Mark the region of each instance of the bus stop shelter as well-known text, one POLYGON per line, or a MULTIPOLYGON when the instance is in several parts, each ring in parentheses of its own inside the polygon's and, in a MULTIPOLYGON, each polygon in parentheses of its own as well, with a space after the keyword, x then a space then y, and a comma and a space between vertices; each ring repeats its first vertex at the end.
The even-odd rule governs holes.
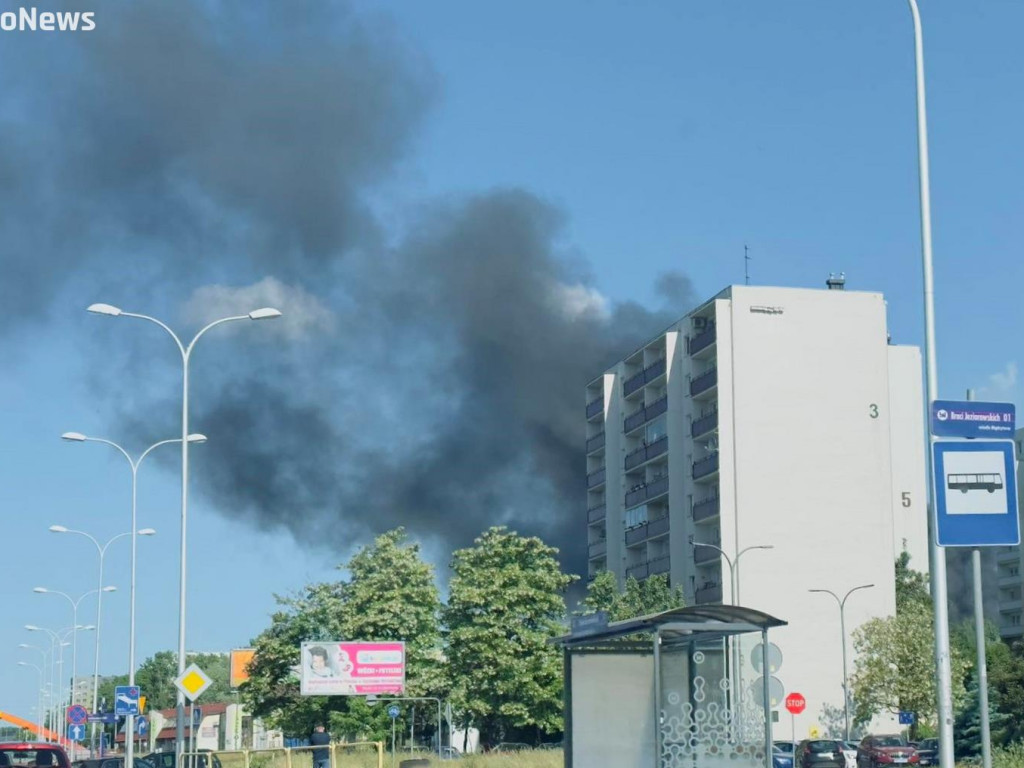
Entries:
POLYGON ((768 630, 787 623, 753 608, 702 604, 609 624, 600 614, 575 620, 572 633, 557 639, 564 652, 565 740, 565 767, 571 768, 772 768, 770 675, 760 671, 770 670, 768 630), (758 633, 761 639, 748 654, 741 654, 740 636, 758 633))

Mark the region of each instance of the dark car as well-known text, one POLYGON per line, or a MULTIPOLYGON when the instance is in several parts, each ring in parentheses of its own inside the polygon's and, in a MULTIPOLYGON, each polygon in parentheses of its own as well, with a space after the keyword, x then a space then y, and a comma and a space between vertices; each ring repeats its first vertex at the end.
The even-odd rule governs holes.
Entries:
MULTIPOLYGON (((792 754, 785 751, 777 744, 773 746, 772 760, 773 762, 773 768, 794 768, 794 760, 792 754)), ((791 748, 794 745, 790 744, 791 748)))
POLYGON ((64 749, 54 744, 34 742, 9 742, 0 744, 0 768, 29 768, 33 766, 40 768, 70 768, 70 763, 64 749))
MULTIPOLYGON (((111 757, 91 759, 76 761, 72 764, 72 768, 124 768, 125 760, 124 756, 111 756, 111 757)), ((133 764, 139 768, 157 768, 152 762, 142 757, 134 757, 133 764)))
MULTIPOLYGON (((172 751, 166 752, 155 752, 147 755, 143 758, 151 764, 148 768, 177 768, 176 753, 172 751)), ((193 768, 209 768, 210 763, 205 754, 201 754, 210 750, 199 750, 200 754, 196 756, 195 760, 187 759, 184 763, 185 768, 193 768)), ((220 759, 216 755, 212 755, 212 760, 213 768, 222 768, 220 759)))
POLYGON ((795 754, 797 768, 845 768, 846 763, 842 743, 835 740, 816 739, 801 741, 797 748, 795 754))
POLYGON ((918 766, 919 758, 916 752, 901 735, 872 735, 864 738, 858 748, 857 755, 857 768, 889 768, 900 765, 909 765, 918 766))
POLYGON ((938 739, 932 738, 922 740, 916 748, 920 766, 933 766, 938 765, 938 739))

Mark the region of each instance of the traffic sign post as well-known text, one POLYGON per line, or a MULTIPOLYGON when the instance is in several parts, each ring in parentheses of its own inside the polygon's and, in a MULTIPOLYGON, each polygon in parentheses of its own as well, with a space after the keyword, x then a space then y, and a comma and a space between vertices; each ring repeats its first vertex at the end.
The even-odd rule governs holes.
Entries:
POLYGON ((1010 403, 983 402, 970 400, 960 401, 937 400, 932 403, 931 414, 932 434, 936 437, 971 438, 1002 438, 1013 439, 1015 428, 1015 406, 1010 403))
POLYGON ((201 669, 197 665, 193 663, 173 681, 177 689, 182 692, 189 701, 193 701, 201 695, 213 682, 211 678, 201 669))
POLYGON ((68 707, 66 714, 66 720, 69 725, 82 725, 88 722, 89 717, 87 711, 84 706, 76 704, 68 707))
POLYGON ((67 728, 67 737, 69 741, 80 742, 84 740, 86 736, 86 726, 82 723, 70 723, 67 728))
POLYGON ((916 719, 914 712, 904 711, 899 711, 899 725, 913 725, 916 719))
POLYGON ((138 715, 140 711, 140 696, 141 694, 139 686, 115 686, 115 695, 114 714, 117 716, 129 716, 138 715))
POLYGON ((135 719, 135 730, 138 736, 142 737, 146 736, 148 732, 149 722, 147 716, 141 715, 135 719))
POLYGON ((795 716, 802 713, 805 709, 806 705, 806 699, 800 692, 792 692, 785 698, 785 707, 791 715, 791 738, 795 749, 796 742, 795 735, 795 716))
POLYGON ((396 705, 393 704, 388 707, 387 712, 392 721, 392 764, 394 767, 396 752, 396 723, 400 713, 400 708, 396 705))
POLYGON ((1021 543, 1017 506, 1015 443, 1011 440, 935 441, 933 448, 936 533, 937 543, 943 547, 975 547, 1016 546, 1021 543))

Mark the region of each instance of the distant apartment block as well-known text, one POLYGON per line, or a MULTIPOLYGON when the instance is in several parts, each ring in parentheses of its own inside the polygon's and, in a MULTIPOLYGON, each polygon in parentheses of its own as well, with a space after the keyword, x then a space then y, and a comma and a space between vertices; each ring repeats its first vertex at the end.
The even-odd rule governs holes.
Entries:
POLYGON ((894 557, 906 547, 915 569, 928 570, 922 372, 919 349, 889 344, 884 298, 876 293, 845 291, 837 280, 836 290, 732 286, 691 312, 589 384, 586 393, 587 523, 590 577, 603 570, 640 579, 663 573, 684 589, 688 604, 732 602, 763 610, 790 622, 774 634, 785 661, 776 674, 786 689, 806 695, 808 723, 819 724, 825 705, 842 710, 842 669, 838 606, 827 595, 809 594, 808 589, 829 589, 841 595, 859 584, 875 585, 851 598, 846 609, 848 633, 871 618, 895 612, 894 557), (733 559, 750 546, 770 550, 748 550, 737 560, 736 580, 717 547, 733 559))

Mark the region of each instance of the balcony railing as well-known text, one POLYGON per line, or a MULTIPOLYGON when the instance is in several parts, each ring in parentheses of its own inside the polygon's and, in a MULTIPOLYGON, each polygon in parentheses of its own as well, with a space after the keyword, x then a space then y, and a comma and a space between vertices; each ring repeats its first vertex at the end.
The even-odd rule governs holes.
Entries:
POLYGON ((711 345, 716 342, 716 327, 712 324, 708 329, 688 339, 688 351, 691 356, 697 354, 711 345))
POLYGON ((700 522, 720 515, 720 499, 717 495, 697 502, 693 505, 692 512, 694 522, 700 522))
POLYGON ((603 397, 599 397, 588 403, 586 407, 586 417, 588 420, 599 414, 603 411, 603 397))
POLYGON ((627 471, 665 453, 668 449, 668 441, 667 436, 662 436, 661 438, 632 452, 625 457, 624 466, 627 471))
POLYGON ((592 559, 606 555, 607 549, 607 542, 605 539, 589 544, 588 548, 589 558, 592 559))
POLYGON ((648 538, 648 523, 645 523, 629 529, 625 532, 625 542, 627 546, 633 546, 644 541, 648 538))
POLYGON ((708 371, 692 379, 690 383, 690 395, 695 396, 699 395, 717 385, 717 367, 713 367, 708 371))
POLYGON ((624 419, 624 431, 628 433, 639 427, 663 413, 667 410, 667 395, 652 403, 644 408, 640 408, 632 413, 624 419))
POLYGON ((665 373, 666 369, 666 359, 662 357, 637 374, 624 381, 623 386, 623 390, 625 397, 636 391, 646 384, 656 379, 665 373))
POLYGON ((606 478, 606 468, 602 468, 592 473, 588 474, 587 481, 587 485, 588 489, 598 486, 604 483, 606 478))
POLYGON ((717 603, 721 603, 722 599, 722 589, 720 584, 708 584, 710 585, 697 590, 695 594, 695 599, 698 604, 717 603))
POLYGON ((606 507, 605 503, 587 510, 587 514, 588 524, 592 524, 600 521, 604 519, 606 515, 606 507))
POLYGON ((630 508, 646 501, 654 499, 667 493, 669 486, 667 474, 657 479, 645 484, 641 484, 631 489, 626 493, 624 501, 626 507, 630 508))
POLYGON ((695 438, 715 430, 718 426, 718 412, 716 410, 702 416, 692 422, 691 429, 691 436, 695 438))
POLYGON ((628 567, 626 571, 627 577, 632 577, 639 581, 646 579, 649 574, 648 564, 645 562, 628 567))
POLYGON ((709 475, 719 470, 719 455, 717 453, 694 462, 692 466, 692 475, 695 480, 709 475))
POLYGON ((647 525, 647 534, 648 538, 655 538, 667 534, 669 531, 669 518, 667 515, 663 517, 650 520, 647 525))
POLYGON ((666 555, 658 558, 654 558, 648 561, 648 575, 654 575, 664 573, 668 573, 670 569, 670 556, 666 555))
POLYGON ((586 443, 586 451, 588 454, 597 450, 605 445, 605 433, 602 429, 602 431, 588 439, 586 443))
POLYGON ((694 559, 695 563, 702 564, 707 563, 721 559, 721 553, 715 548, 708 546, 701 546, 694 544, 694 559))

